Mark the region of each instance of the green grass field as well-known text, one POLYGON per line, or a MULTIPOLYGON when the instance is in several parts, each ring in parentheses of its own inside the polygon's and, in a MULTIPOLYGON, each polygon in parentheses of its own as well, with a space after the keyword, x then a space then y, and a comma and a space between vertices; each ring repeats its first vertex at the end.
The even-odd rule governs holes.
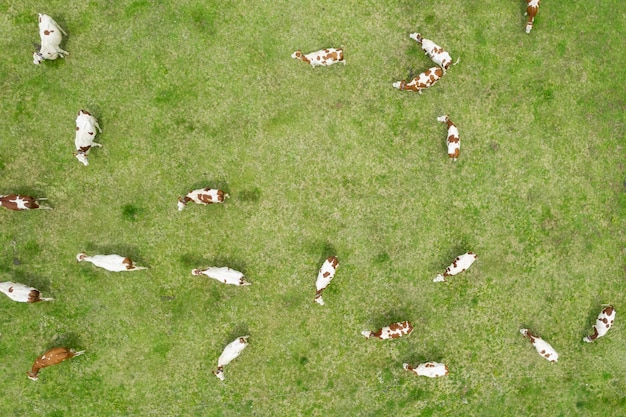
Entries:
POLYGON ((626 416, 625 295, 626 222, 624 9, 621 2, 543 1, 531 35, 524 34, 524 1, 249 1, 9 1, 0 4, 0 194, 18 192, 47 197, 54 211, 0 212, 0 280, 26 283, 56 302, 20 305, 0 294, 0 416, 626 416), (420 95, 393 89, 391 84, 434 65, 407 35, 417 30, 461 60, 438 84, 420 95), (50 14, 69 34, 62 44, 69 57, 32 65, 33 43, 38 42, 37 13, 50 14), (103 130, 85 168, 74 157, 74 121, 79 108, 93 112, 103 130), (126 254, 150 271, 114 274, 74 260, 77 252, 126 254), (225 205, 176 210, 176 198, 192 188, 220 187, 232 195, 225 205), (25 376, 36 357, 54 345, 87 350, 85 355, 43 370, 37 383, 25 376), (308 52, 327 47, 344 47, 347 64, 314 69, 289 57, 296 48, 308 52), (226 265, 244 272, 253 286, 237 288, 190 275, 191 268, 226 265), (341 265, 320 306, 313 303, 315 277, 324 257, 337 254, 341 265), (410 319, 416 328, 410 337, 390 342, 364 339, 359 332, 410 319), (603 303, 612 303, 617 311, 616 327, 596 343, 583 344, 603 303), (248 333, 250 346, 225 369, 224 383, 211 374, 226 343, 248 333), (470 249, 480 257, 471 269, 441 285, 431 282, 458 255, 470 249), (437 379, 419 378, 401 369, 403 361, 414 364, 431 360, 447 363, 451 375, 437 379), (448 112, 461 131, 461 157, 453 164, 446 155, 446 127, 435 118, 448 112), (526 326, 551 343, 560 355, 558 364, 543 360, 518 330, 526 326))

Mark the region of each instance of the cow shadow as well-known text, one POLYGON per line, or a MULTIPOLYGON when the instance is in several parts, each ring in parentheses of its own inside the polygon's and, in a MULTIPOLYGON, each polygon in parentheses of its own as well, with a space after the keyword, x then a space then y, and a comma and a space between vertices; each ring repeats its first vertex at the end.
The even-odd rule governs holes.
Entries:
POLYGON ((442 356, 440 352, 431 350, 432 351, 423 350, 419 352, 414 352, 403 356, 404 358, 403 362, 413 366, 415 366, 422 363, 434 361, 435 362, 442 362, 442 356))
POLYGON ((369 320, 368 322, 371 323, 373 328, 368 330, 376 331, 381 328, 390 325, 390 324, 409 320, 414 325, 415 325, 414 321, 410 319, 413 317, 409 312, 409 309, 403 306, 398 306, 381 314, 369 320))
POLYGON ((137 247, 123 244, 113 245, 103 245, 91 242, 89 242, 84 245, 83 250, 88 256, 99 255, 105 255, 116 254, 121 256, 130 258, 136 266, 151 267, 145 261, 137 247))
POLYGON ((227 181, 223 178, 212 178, 214 179, 209 179, 205 181, 198 181, 185 188, 180 195, 181 197, 185 195, 192 190, 208 188, 217 189, 224 191, 225 193, 230 194, 230 189, 227 181))
POLYGON ((217 255, 212 257, 193 254, 186 254, 179 257, 179 261, 187 268, 191 269, 198 268, 200 269, 210 267, 227 267, 241 272, 246 275, 247 266, 246 262, 238 258, 230 257, 221 255, 217 255))
POLYGON ((327 241, 321 244, 321 247, 320 256, 318 259, 318 270, 328 257, 332 256, 336 256, 339 258, 337 255, 337 250, 333 244, 327 241))
POLYGON ((72 332, 55 335, 46 345, 46 350, 51 349, 57 347, 62 347, 71 348, 77 351, 82 350, 81 348, 84 346, 82 340, 78 334, 72 332))
POLYGON ((247 324, 245 323, 240 323, 235 327, 228 333, 227 338, 228 339, 226 343, 230 343, 239 337, 250 335, 249 328, 247 324))
POLYGON ((13 282, 19 283, 33 287, 43 293, 48 294, 50 293, 51 282, 49 278, 21 271, 14 271, 11 278, 13 282))

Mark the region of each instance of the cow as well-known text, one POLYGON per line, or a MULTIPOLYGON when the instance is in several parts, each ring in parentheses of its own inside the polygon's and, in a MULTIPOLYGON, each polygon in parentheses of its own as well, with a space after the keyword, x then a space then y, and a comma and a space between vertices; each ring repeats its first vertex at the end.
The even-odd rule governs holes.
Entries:
POLYGON ((84 354, 85 350, 76 352, 74 349, 70 349, 63 347, 57 347, 49 350, 36 359, 32 367, 31 371, 27 372, 28 378, 34 381, 38 381, 38 375, 41 369, 50 366, 58 364, 67 359, 84 354))
POLYGON ((520 333, 525 337, 529 338, 532 344, 540 355, 546 359, 551 362, 558 362, 558 354, 553 348, 550 344, 545 341, 540 337, 533 334, 527 329, 520 329, 520 333))
POLYGON ((35 288, 20 283, 8 282, 0 282, 0 291, 6 295, 15 302, 34 303, 44 301, 53 301, 53 298, 42 298, 40 291, 35 288))
POLYGON ((18 194, 9 194, 7 195, 0 195, 0 206, 13 211, 18 211, 40 209, 53 209, 50 207, 42 206, 37 202, 47 200, 47 198, 35 198, 30 196, 18 194))
POLYGON ((116 254, 87 256, 85 252, 82 252, 76 255, 77 262, 86 261, 93 263, 96 266, 114 272, 132 271, 149 269, 148 268, 136 266, 130 258, 121 256, 116 254))
POLYGON ((39 14, 39 32, 41 41, 41 45, 35 45, 39 47, 39 51, 34 52, 33 57, 33 62, 36 66, 45 60, 54 60, 59 57, 64 58, 64 55, 68 55, 70 53, 60 48, 60 44, 62 40, 62 34, 67 36, 67 34, 50 16, 43 14, 39 14))
POLYGON ((291 56, 292 58, 297 59, 310 64, 314 68, 317 66, 329 66, 339 62, 346 64, 346 62, 344 58, 343 49, 339 48, 329 48, 310 53, 305 55, 299 50, 294 52, 291 56))
POLYGON ((74 155, 83 165, 87 166, 88 164, 87 155, 91 147, 101 147, 102 145, 95 142, 96 129, 101 133, 103 133, 98 123, 97 119, 88 112, 84 110, 80 110, 76 119, 76 126, 75 143, 76 151, 74 155))
POLYGON ((405 335, 410 335, 413 330, 412 324, 408 321, 404 321, 391 324, 388 326, 382 328, 375 332, 370 331, 366 330, 361 332, 362 335, 367 338, 377 338, 381 340, 392 339, 399 338, 405 335))
POLYGON ((447 124, 448 131, 447 132, 447 138, 448 156, 452 161, 456 161, 459 155, 460 151, 460 142, 459 133, 458 129, 454 123, 450 120, 449 115, 442 115, 444 116, 437 117, 437 121, 447 124))
POLYGON ((230 195, 219 189, 206 188, 189 191, 184 197, 178 197, 178 210, 182 211, 188 203, 192 201, 197 204, 206 205, 210 204, 223 203, 230 195))
POLYGON ((197 276, 201 275, 205 275, 216 280, 225 284, 235 285, 240 286, 247 286, 252 284, 247 282, 243 273, 226 267, 210 267, 204 270, 196 269, 192 269, 192 275, 197 276))
POLYGON ((409 36, 417 42, 424 51, 426 56, 427 54, 433 62, 438 65, 443 69, 444 75, 452 63, 452 59, 448 52, 447 52, 441 47, 436 44, 432 41, 428 39, 423 38, 420 33, 411 33, 409 36))
POLYGON ((394 88, 401 90, 411 90, 417 92, 421 94, 422 90, 426 89, 430 87, 436 83, 444 74, 442 68, 438 67, 433 67, 415 77, 408 83, 404 80, 396 82, 392 84, 394 88))
POLYGON ((453 276, 458 274, 464 271, 470 267, 474 263, 477 258, 477 255, 471 252, 464 253, 466 254, 458 256, 446 270, 443 274, 438 274, 432 282, 444 282, 446 277, 453 276))
POLYGON ((338 259, 334 256, 330 256, 325 260, 318 273, 316 284, 316 292, 314 301, 321 305, 325 305, 321 295, 322 291, 328 286, 334 277, 336 270, 338 267, 338 259))
POLYGON ((443 363, 431 362, 427 362, 418 365, 417 367, 413 367, 407 363, 403 363, 403 369, 414 373, 418 376, 424 376, 432 378, 445 376, 449 374, 449 370, 447 366, 443 363))
POLYGON ((616 316, 616 312, 613 306, 605 306, 602 310, 598 317, 597 317, 595 325, 593 326, 594 332, 591 336, 587 336, 583 338, 584 342, 590 343, 594 341, 598 338, 604 336, 612 326, 616 316))
POLYGON ((225 379, 224 374, 223 367, 239 356, 243 350, 247 347, 248 343, 247 340, 250 336, 242 336, 227 345, 218 359, 218 365, 217 370, 213 371, 213 374, 218 378, 223 381, 225 379))
POLYGON ((535 17, 538 11, 539 6, 541 0, 526 0, 527 4, 527 9, 525 13, 528 16, 525 31, 527 34, 530 33, 533 27, 535 17))

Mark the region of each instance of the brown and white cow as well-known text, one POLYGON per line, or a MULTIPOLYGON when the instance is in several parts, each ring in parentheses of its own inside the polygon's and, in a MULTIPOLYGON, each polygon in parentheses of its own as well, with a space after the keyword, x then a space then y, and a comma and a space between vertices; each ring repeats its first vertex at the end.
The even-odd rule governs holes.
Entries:
POLYGON ((247 282, 243 273, 232 269, 227 267, 210 267, 204 270, 196 269, 192 269, 192 275, 197 276, 201 275, 205 275, 210 278, 214 279, 225 284, 240 286, 247 286, 252 284, 247 282))
POLYGON ((221 380, 225 380, 224 374, 223 367, 239 356, 243 350, 247 347, 248 343, 247 340, 250 336, 242 336, 227 345, 218 359, 218 369, 212 372, 221 380))
POLYGON ((77 352, 73 349, 69 349, 64 347, 57 347, 49 350, 36 359, 32 367, 31 371, 27 372, 28 378, 34 381, 38 381, 38 376, 40 369, 61 363, 62 361, 84 354, 85 350, 77 352))
POLYGON ((89 150, 93 147, 101 147, 101 144, 94 142, 96 134, 96 129, 101 133, 102 131, 98 123, 97 119, 88 112, 84 110, 79 110, 76 120, 76 128, 75 141, 76 153, 73 155, 82 163, 86 166, 89 164, 87 158, 89 150))
POLYGON ((370 331, 366 330, 360 333, 367 338, 377 338, 383 340, 392 339, 396 339, 401 337, 405 335, 410 335, 413 330, 412 324, 408 321, 404 321, 391 324, 388 326, 382 328, 375 332, 370 331))
POLYGON ((50 207, 40 206, 38 202, 41 201, 47 200, 47 198, 35 198, 30 196, 18 194, 10 194, 6 195, 0 195, 0 206, 13 211, 31 210, 38 209, 53 209, 50 207))
POLYGON ((178 202, 178 210, 182 211, 188 203, 193 201, 194 203, 204 205, 222 203, 230 196, 222 190, 209 188, 205 188, 203 189, 199 189, 193 190, 189 192, 183 197, 179 197, 178 202))
POLYGON ((53 301, 53 298, 42 298, 40 291, 35 288, 20 283, 8 282, 0 282, 0 291, 6 295, 15 302, 34 303, 44 301, 53 301))
POLYGON ((527 9, 525 15, 529 16, 528 17, 527 22, 525 29, 525 33, 530 33, 533 27, 535 17, 538 11, 540 4, 540 0, 527 0, 527 9))
POLYGON ((116 254, 87 256, 85 252, 82 252, 76 255, 77 262, 86 261, 93 263, 95 266, 114 272, 132 271, 149 269, 148 268, 136 266, 130 258, 121 256, 116 254))
POLYGON ((412 372, 419 376, 424 376, 432 378, 445 376, 449 374, 449 370, 446 365, 442 363, 432 362, 427 362, 418 365, 417 367, 413 367, 407 363, 403 363, 403 368, 408 371, 412 372))
POLYGON ((41 43, 39 51, 33 54, 33 63, 37 65, 41 63, 44 60, 54 60, 59 57, 64 58, 64 55, 68 55, 70 53, 60 48, 60 44, 62 40, 62 34, 67 36, 67 34, 50 16, 43 14, 39 14, 39 31, 41 43))
POLYGON ((414 78, 408 83, 404 80, 393 83, 393 87, 402 90, 411 90, 417 92, 421 94, 422 90, 429 88, 437 82, 444 75, 442 67, 432 67, 414 78))
POLYGON ((343 49, 339 48, 328 48, 307 54, 303 54, 300 50, 294 52, 291 56, 292 58, 297 59, 310 64, 314 68, 317 66, 329 66, 339 62, 346 64, 346 62, 344 58, 343 49))
POLYGON ((558 354, 551 345, 544 340, 540 337, 531 333, 528 329, 520 329, 520 333, 525 337, 529 338, 532 344, 540 355, 546 359, 551 362, 558 362, 558 354))
POLYGON ((420 33, 411 33, 410 38, 415 40, 420 46, 424 50, 425 54, 429 56, 431 60, 442 68, 444 73, 445 73, 452 63, 452 59, 448 52, 446 52, 443 48, 436 44, 432 41, 428 39, 423 38, 420 33))
POLYGON ((605 306, 597 318, 595 325, 593 326, 594 332, 592 335, 584 337, 582 341, 590 343, 594 341, 598 338, 604 336, 612 326, 616 316, 616 312, 613 306, 605 306))
POLYGON ((449 115, 444 115, 436 118, 438 121, 447 124, 448 131, 447 132, 447 139, 448 155, 451 160, 455 162, 459 155, 460 151, 460 142, 459 133, 458 129, 454 123, 450 120, 449 115))
POLYGON ((432 282, 444 282, 446 277, 453 276, 465 271, 467 269, 474 263, 477 258, 477 255, 471 252, 464 253, 466 254, 458 256, 446 270, 443 274, 438 274, 436 278, 432 282))
POLYGON ((314 301, 321 305, 325 305, 321 295, 322 291, 328 286, 334 277, 336 270, 338 267, 338 260, 336 256, 330 256, 325 260, 318 273, 316 284, 316 292, 314 301))

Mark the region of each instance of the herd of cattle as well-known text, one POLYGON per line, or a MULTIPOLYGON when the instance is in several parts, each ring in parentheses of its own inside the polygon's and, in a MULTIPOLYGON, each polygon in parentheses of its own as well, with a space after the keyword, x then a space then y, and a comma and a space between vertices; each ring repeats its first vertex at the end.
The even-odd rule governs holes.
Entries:
MULTIPOLYGON (((415 40, 436 65, 407 82, 403 80, 392 85, 399 90, 411 90, 419 93, 437 82, 446 72, 452 64, 452 58, 445 50, 419 33, 411 33, 410 38, 415 40)), ((62 34, 66 34, 52 18, 44 14, 39 14, 39 27, 41 46, 33 57, 36 64, 70 54, 61 48, 62 34)), ((103 146, 94 141, 97 130, 101 132, 97 119, 87 111, 80 110, 76 119, 75 156, 82 164, 88 165, 88 153, 91 148, 103 146)), ((89 256, 85 253, 79 253, 76 257, 78 262, 87 261, 98 267, 114 272, 144 270, 148 268, 136 266, 130 258, 114 254, 89 256)), ((345 64, 343 49, 329 48, 308 54, 296 50, 291 57, 307 63, 313 67, 333 65, 340 62, 345 64)), ((40 369, 85 353, 64 347, 57 347, 49 350, 35 360, 31 370, 27 374, 30 379, 37 380, 40 369)), ((219 189, 205 188, 191 191, 178 199, 178 211, 183 210, 189 202, 205 205, 224 202, 230 195, 219 189)), ((20 283, 0 282, 0 291, 16 302, 35 303, 54 299, 44 298, 37 289, 20 283)), ((243 273, 227 267, 210 267, 203 270, 194 268, 191 272, 194 276, 205 275, 222 283, 239 286, 251 285, 245 278, 243 273)), ((314 301, 323 306, 322 292, 332 282, 339 264, 337 256, 330 256, 323 263, 318 272, 314 301)), ((46 199, 17 194, 0 195, 0 206, 15 211, 51 208, 40 205, 39 201, 46 199)), ((227 345, 218 359, 218 366, 214 373, 219 379, 224 380, 224 367, 241 354, 248 344, 248 335, 237 338, 227 345)), ((376 331, 361 331, 365 338, 394 339, 410 335, 414 328, 408 320, 391 324, 376 331)), ((616 313, 612 306, 604 306, 593 327, 593 334, 583 338, 583 342, 591 342, 605 335, 613 324, 616 313)), ((468 269, 478 257, 470 251, 457 257, 445 271, 434 278, 433 282, 441 282, 468 269)), ((435 377, 446 376, 449 372, 447 365, 435 362, 425 362, 414 367, 404 362, 403 368, 420 376, 435 377)), ((551 362, 558 361, 558 354, 550 344, 527 329, 520 329, 521 334, 529 339, 539 354, 551 362)), ((440 122, 446 123, 448 128, 447 143, 449 157, 454 161, 459 157, 460 145, 458 130, 447 114, 436 119, 440 122)), ((526 34, 531 31, 540 0, 527 0, 527 16, 526 34)))

